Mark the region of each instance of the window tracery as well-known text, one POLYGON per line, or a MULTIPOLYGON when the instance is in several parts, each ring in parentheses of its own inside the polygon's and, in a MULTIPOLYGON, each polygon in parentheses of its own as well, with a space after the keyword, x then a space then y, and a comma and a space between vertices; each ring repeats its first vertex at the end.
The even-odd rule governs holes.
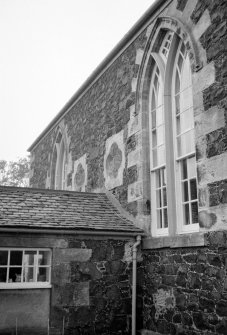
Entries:
POLYGON ((174 220, 178 222, 175 228, 175 233, 198 231, 198 211, 197 188, 194 131, 193 99, 192 92, 191 63, 190 65, 189 55, 183 42, 174 32, 167 30, 159 49, 151 53, 153 61, 149 98, 149 122, 150 154, 151 196, 152 234, 156 236, 166 235, 173 231, 174 220))

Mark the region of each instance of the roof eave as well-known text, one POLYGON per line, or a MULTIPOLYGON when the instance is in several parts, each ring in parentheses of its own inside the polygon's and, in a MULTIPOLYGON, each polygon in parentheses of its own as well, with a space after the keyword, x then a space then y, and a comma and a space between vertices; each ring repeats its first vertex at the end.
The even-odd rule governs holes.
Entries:
POLYGON ((28 234, 26 233, 33 234, 46 234, 50 235, 51 234, 56 235, 54 234, 61 235, 84 235, 101 236, 122 237, 134 237, 139 235, 142 236, 146 236, 145 232, 141 231, 125 231, 103 230, 92 230, 86 229, 88 230, 78 229, 80 230, 75 229, 53 228, 42 228, 38 227, 34 228, 26 227, 20 228, 22 227, 0 227, 0 233, 14 233, 21 234, 23 233, 28 234))
POLYGON ((98 75, 108 64, 120 51, 124 46, 126 44, 131 40, 137 31, 141 29, 144 24, 148 21, 150 17, 166 0, 156 0, 148 9, 143 15, 133 26, 128 32, 112 50, 97 67, 71 98, 54 118, 37 138, 27 150, 28 150, 30 153, 39 142, 42 138, 54 125, 64 114, 74 102, 80 95, 94 80, 98 75))

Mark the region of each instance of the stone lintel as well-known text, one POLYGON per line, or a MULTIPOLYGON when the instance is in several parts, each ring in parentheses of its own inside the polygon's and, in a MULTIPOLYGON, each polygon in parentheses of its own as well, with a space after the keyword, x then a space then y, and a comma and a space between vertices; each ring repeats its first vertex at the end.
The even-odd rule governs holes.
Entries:
POLYGON ((91 249, 73 248, 69 248, 67 249, 58 249, 54 250, 54 264, 67 263, 74 261, 79 262, 86 262, 90 260, 92 254, 92 250, 91 249))
POLYGON ((155 249, 166 248, 193 247, 204 246, 206 245, 204 235, 204 233, 195 233, 191 234, 185 234, 173 236, 158 237, 156 238, 152 237, 143 239, 142 244, 142 249, 155 249))

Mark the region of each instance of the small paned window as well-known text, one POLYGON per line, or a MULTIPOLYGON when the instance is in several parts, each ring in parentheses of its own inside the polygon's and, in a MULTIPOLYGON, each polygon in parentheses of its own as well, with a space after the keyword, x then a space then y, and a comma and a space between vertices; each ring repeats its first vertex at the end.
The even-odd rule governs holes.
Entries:
POLYGON ((172 40, 173 34, 172 32, 168 32, 165 36, 161 46, 160 49, 160 54, 163 58, 165 61, 168 57, 168 56, 172 40))
POLYGON ((5 288, 18 288, 41 287, 50 285, 51 273, 51 251, 48 249, 18 249, 16 248, 10 249, 0 248, 0 289, 5 288))

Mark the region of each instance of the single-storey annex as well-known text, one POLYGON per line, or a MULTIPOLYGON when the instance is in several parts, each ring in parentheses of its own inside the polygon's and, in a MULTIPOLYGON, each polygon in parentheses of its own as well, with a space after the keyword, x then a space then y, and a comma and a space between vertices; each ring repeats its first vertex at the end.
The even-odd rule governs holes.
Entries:
POLYGON ((0 296, 0 334, 53 334, 73 333, 73 329, 83 329, 83 333, 91 334, 98 333, 116 333, 120 330, 128 333, 131 316, 131 301, 132 297, 130 289, 132 278, 132 248, 135 243, 135 237, 143 234, 142 230, 138 228, 114 206, 109 198, 104 193, 85 193, 63 191, 8 187, 0 187, 0 296))

